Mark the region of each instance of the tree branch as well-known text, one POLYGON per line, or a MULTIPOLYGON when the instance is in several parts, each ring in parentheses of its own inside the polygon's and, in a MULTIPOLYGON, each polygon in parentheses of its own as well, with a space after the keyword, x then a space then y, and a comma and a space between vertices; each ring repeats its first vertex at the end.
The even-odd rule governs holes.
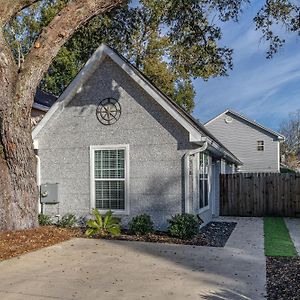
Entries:
POLYGON ((15 83, 12 79, 13 77, 16 81, 17 67, 10 47, 8 46, 3 33, 3 28, 8 21, 15 15, 20 11, 25 8, 41 0, 0 0, 0 82, 4 83, 1 85, 0 98, 0 107, 9 104, 7 99, 11 99, 11 97, 9 98, 7 93, 13 90, 8 88, 8 85, 14 85, 15 83))
POLYGON ((9 105, 8 100, 12 98, 11 92, 13 90, 9 88, 13 83, 13 82, 16 78, 17 72, 17 68, 11 50, 8 46, 4 37, 2 28, 0 28, 0 80, 1 84, 0 91, 0 111, 2 110, 9 105))
POLYGON ((19 106, 28 111, 31 107, 32 103, 28 103, 28 99, 32 99, 36 89, 45 72, 47 71, 53 59, 57 54, 61 47, 80 26, 96 15, 107 12, 126 1, 124 0, 71 0, 54 18, 46 28, 44 28, 42 32, 26 57, 24 63, 19 71, 17 91, 19 106))
POLYGON ((20 11, 25 8, 41 0, 0 0, 0 25, 1 27, 7 23, 10 19, 20 11))

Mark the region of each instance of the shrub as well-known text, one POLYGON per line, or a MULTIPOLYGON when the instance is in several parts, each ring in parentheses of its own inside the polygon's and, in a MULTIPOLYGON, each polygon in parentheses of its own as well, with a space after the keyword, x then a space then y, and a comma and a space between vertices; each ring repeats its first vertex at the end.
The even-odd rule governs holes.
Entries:
POLYGON ((199 231, 199 224, 197 219, 195 215, 184 213, 182 214, 177 214, 174 216, 169 220, 168 221, 170 225, 169 224, 168 232, 169 230, 170 235, 183 239, 190 239, 194 237, 199 231))
POLYGON ((68 213, 70 214, 66 214, 58 221, 57 226, 60 227, 65 228, 69 228, 74 227, 75 223, 76 225, 77 220, 76 216, 72 214, 68 213))
POLYGON ((40 226, 48 226, 53 224, 50 216, 49 215, 39 214, 38 217, 38 222, 40 226))
POLYGON ((153 223, 150 216, 146 214, 142 214, 133 218, 129 224, 129 230, 134 234, 140 235, 144 235, 150 233, 154 231, 153 227, 153 223))
POLYGON ((91 219, 86 222, 86 224, 88 228, 85 233, 88 236, 92 236, 98 234, 101 236, 107 236, 108 234, 115 235, 119 235, 121 230, 120 229, 120 219, 115 217, 113 217, 113 215, 112 211, 110 211, 106 212, 104 216, 101 216, 101 215, 97 209, 93 209, 92 213, 95 219, 91 219))

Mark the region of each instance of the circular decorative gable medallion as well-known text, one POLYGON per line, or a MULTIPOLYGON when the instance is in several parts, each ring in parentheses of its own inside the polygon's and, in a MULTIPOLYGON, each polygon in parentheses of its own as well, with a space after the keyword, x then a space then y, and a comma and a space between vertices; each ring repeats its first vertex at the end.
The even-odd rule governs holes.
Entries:
POLYGON ((233 120, 232 117, 228 116, 226 116, 224 120, 226 122, 224 123, 230 124, 228 123, 232 123, 233 120))
POLYGON ((121 106, 117 100, 113 98, 106 98, 102 100, 101 100, 96 110, 96 114, 97 118, 102 124, 107 125, 111 125, 117 122, 119 119, 121 115, 121 106))

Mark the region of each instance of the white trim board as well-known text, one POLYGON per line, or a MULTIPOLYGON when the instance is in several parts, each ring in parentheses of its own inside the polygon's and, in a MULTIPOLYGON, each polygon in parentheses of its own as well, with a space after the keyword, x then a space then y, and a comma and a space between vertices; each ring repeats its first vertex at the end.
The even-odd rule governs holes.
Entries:
POLYGON ((207 129, 203 125, 199 124, 188 114, 161 92, 152 84, 134 67, 124 58, 112 49, 103 43, 95 52, 75 78, 58 99, 34 129, 32 133, 32 138, 35 139, 39 133, 55 113, 60 113, 70 102, 77 93, 81 91, 82 87, 103 61, 105 57, 109 57, 113 61, 125 72, 163 108, 184 128, 189 132, 189 139, 191 143, 202 144, 204 139, 211 139, 211 145, 235 163, 240 164, 242 163, 224 147, 206 133, 207 129), (202 125, 203 131, 201 128, 202 125))
POLYGON ((219 114, 215 117, 210 120, 204 124, 205 127, 223 115, 229 113, 233 115, 262 130, 274 136, 279 140, 285 141, 285 137, 279 133, 267 128, 260 124, 230 109, 228 109, 223 112, 219 114))
POLYGON ((190 133, 190 141, 200 140, 202 135, 194 126, 183 117, 156 91, 154 87, 146 82, 142 77, 137 75, 133 68, 127 63, 114 51, 103 43, 95 52, 75 78, 50 109, 43 119, 41 121, 34 129, 32 133, 32 138, 35 139, 38 134, 54 114, 56 112, 60 110, 62 111, 66 105, 68 105, 73 98, 81 89, 83 85, 90 77, 99 66, 106 56, 111 59, 122 69, 156 101, 176 120, 190 133))
MULTIPOLYGON (((95 162, 95 151, 108 149, 115 150, 121 149, 125 150, 125 176, 124 180, 125 184, 125 200, 124 198, 125 205, 125 209, 123 210, 112 210, 115 214, 124 215, 128 215, 129 213, 130 204, 129 193, 129 182, 130 178, 129 165, 130 164, 129 157, 129 145, 127 144, 118 144, 116 145, 91 145, 90 148, 90 204, 90 209, 96 208, 95 207, 95 180, 94 176, 95 162)), ((101 213, 105 213, 109 210, 99 209, 97 210, 101 213)))

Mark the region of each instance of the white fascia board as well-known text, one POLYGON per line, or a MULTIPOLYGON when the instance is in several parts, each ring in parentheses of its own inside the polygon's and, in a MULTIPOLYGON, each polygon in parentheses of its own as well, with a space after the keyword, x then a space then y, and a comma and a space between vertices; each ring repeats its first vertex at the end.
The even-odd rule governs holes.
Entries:
POLYGON ((193 126, 183 117, 166 101, 163 98, 157 91, 135 72, 128 64, 124 63, 124 60, 120 57, 112 50, 109 47, 105 46, 106 47, 105 51, 108 56, 120 67, 143 89, 159 104, 177 121, 190 133, 190 142, 198 141, 201 136, 200 132, 193 126))
POLYGON ((57 111, 62 111, 66 105, 70 102, 75 95, 81 91, 82 86, 88 79, 92 75, 94 71, 104 58, 103 53, 104 49, 102 44, 95 52, 75 78, 70 84, 64 91, 58 99, 53 105, 34 129, 32 132, 32 137, 34 140, 40 131, 57 111))
POLYGON ((276 137, 277 137, 278 140, 283 141, 285 140, 285 137, 279 133, 263 126, 255 121, 248 118, 230 109, 228 109, 223 112, 219 114, 215 117, 204 124, 205 127, 223 115, 229 113, 249 123, 258 128, 262 129, 262 130, 271 134, 276 137))
POLYGON ((228 109, 223 112, 219 114, 210 120, 205 123, 204 126, 206 126, 220 117, 228 112, 229 110, 228 109))
POLYGON ((202 136, 200 132, 168 103, 153 87, 134 72, 128 63, 127 63, 111 49, 103 43, 95 52, 80 72, 55 103, 41 121, 34 129, 32 133, 32 138, 34 139, 49 120, 53 116, 55 112, 64 108, 81 89, 83 85, 94 72, 103 60, 105 56, 109 57, 122 69, 158 103, 177 121, 189 132, 191 142, 200 140, 202 136))
POLYGON ((268 128, 267 128, 260 124, 255 121, 248 118, 230 109, 228 109, 225 113, 229 112, 230 113, 238 117, 255 126, 277 137, 279 141, 280 140, 285 140, 285 137, 279 133, 268 128))
POLYGON ((35 150, 38 150, 39 148, 39 143, 37 139, 34 139, 33 142, 33 146, 35 150))

